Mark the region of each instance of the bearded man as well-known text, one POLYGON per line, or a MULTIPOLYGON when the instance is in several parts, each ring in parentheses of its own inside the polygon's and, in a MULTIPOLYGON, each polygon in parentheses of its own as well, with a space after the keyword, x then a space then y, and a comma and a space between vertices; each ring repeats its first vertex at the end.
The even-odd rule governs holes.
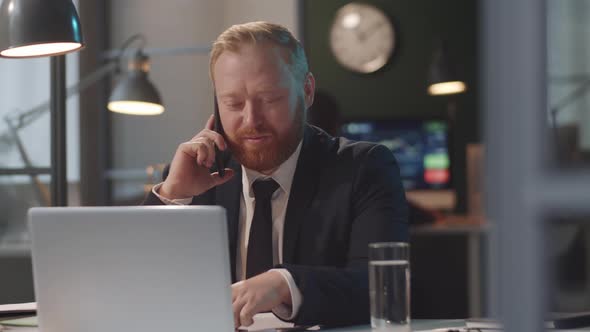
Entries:
POLYGON ((369 322, 368 263, 368 243, 388 241, 407 241, 407 207, 397 164, 391 152, 381 145, 332 137, 315 127, 306 124, 306 112, 314 100, 315 81, 301 45, 285 27, 267 22, 253 22, 233 26, 222 33, 213 44, 210 63, 210 74, 218 103, 220 119, 225 135, 214 131, 214 115, 210 117, 205 128, 190 140, 179 145, 162 183, 155 186, 143 204, 222 205, 227 211, 233 284, 232 295, 235 326, 251 325, 253 315, 271 310, 280 318, 301 325, 343 325, 369 322), (216 147, 222 151, 230 151, 233 156, 222 178, 215 167, 216 147))

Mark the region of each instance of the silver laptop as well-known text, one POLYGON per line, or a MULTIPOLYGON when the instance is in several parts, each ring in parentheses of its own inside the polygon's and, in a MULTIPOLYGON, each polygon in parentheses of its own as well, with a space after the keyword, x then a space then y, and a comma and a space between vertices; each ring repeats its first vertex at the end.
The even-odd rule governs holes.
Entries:
POLYGON ((231 301, 231 283, 228 248, 227 223, 224 209, 220 207, 163 207, 32 208, 29 212, 34 278, 41 332, 73 332, 214 331, 234 331, 231 301))

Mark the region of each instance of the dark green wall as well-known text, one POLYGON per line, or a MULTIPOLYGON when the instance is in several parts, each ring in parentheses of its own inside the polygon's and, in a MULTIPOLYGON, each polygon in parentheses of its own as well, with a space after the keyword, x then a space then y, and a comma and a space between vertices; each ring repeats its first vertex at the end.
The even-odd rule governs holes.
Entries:
POLYGON ((367 75, 355 74, 343 68, 334 60, 329 47, 329 32, 333 18, 338 8, 352 1, 334 0, 304 0, 302 6, 303 41, 318 88, 331 94, 337 100, 345 119, 389 119, 413 117, 447 117, 447 103, 454 102, 457 106, 453 143, 454 180, 459 200, 457 211, 462 212, 466 210, 465 155, 465 145, 469 142, 478 142, 480 135, 476 85, 477 81, 477 0, 382 0, 364 1, 385 10, 396 27, 396 50, 391 62, 383 70, 367 75), (441 40, 445 40, 450 53, 459 66, 469 89, 467 93, 453 97, 431 97, 426 92, 429 67, 433 51, 441 40))

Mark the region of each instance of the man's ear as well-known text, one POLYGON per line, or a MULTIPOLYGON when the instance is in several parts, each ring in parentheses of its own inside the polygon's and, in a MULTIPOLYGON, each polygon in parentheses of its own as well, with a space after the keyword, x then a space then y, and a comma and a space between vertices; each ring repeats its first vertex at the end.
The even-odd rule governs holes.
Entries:
POLYGON ((313 104, 315 92, 315 79, 312 73, 309 71, 306 75, 304 83, 304 88, 303 86, 304 91, 305 105, 305 109, 308 109, 313 104))

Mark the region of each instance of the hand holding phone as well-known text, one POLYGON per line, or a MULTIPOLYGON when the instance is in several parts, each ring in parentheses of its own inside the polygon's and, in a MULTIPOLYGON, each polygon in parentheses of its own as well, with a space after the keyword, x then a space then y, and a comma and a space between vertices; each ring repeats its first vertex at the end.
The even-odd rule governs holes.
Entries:
POLYGON ((188 198, 199 195, 208 190, 229 181, 234 176, 234 171, 225 167, 226 161, 224 157, 227 146, 223 135, 215 131, 215 120, 219 118, 212 115, 207 122, 206 127, 189 141, 180 144, 176 152, 170 167, 170 171, 162 186, 160 188, 158 194, 169 199, 188 198), (214 164, 218 167, 217 172, 212 173, 211 170, 214 164))

